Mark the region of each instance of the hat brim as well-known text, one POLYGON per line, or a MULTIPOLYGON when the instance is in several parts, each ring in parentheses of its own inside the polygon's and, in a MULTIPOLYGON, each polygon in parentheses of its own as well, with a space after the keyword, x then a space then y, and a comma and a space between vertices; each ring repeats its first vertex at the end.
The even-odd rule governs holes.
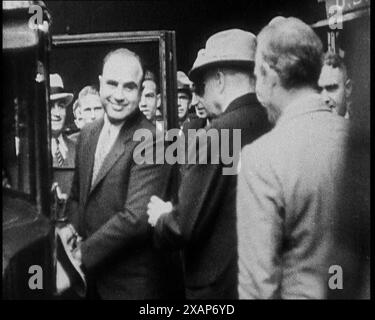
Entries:
POLYGON ((208 69, 214 67, 228 67, 232 66, 237 67, 244 67, 249 69, 253 69, 255 64, 253 60, 237 60, 229 59, 227 60, 218 60, 207 62, 198 66, 197 66, 189 71, 189 78, 194 82, 195 82, 201 77, 203 72, 204 72, 208 69))
POLYGON ((50 101, 64 100, 63 104, 66 106, 70 104, 72 102, 73 98, 73 94, 69 93, 58 93, 54 94, 51 94, 50 97, 50 101))
POLYGON ((177 92, 185 93, 190 96, 191 99, 192 95, 192 92, 190 88, 182 87, 184 88, 177 88, 177 92))

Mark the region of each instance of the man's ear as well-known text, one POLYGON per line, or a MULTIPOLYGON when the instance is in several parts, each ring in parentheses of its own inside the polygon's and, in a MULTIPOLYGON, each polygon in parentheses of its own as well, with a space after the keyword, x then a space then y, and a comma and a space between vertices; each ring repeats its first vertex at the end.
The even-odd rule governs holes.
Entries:
POLYGON ((351 79, 347 79, 345 83, 345 95, 346 99, 349 99, 351 95, 353 87, 351 79))
POLYGON ((263 68, 265 75, 268 79, 270 87, 274 87, 275 85, 280 84, 280 80, 279 76, 275 70, 269 66, 269 64, 264 62, 263 64, 263 68))
POLYGON ((215 81, 218 89, 221 94, 224 90, 225 86, 225 74, 220 70, 218 70, 215 76, 215 81))

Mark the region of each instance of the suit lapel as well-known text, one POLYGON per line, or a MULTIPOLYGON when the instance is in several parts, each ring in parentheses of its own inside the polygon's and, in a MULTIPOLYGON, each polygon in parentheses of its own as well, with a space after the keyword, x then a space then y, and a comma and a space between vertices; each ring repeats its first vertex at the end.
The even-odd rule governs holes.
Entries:
MULTIPOLYGON (((94 190, 101 181, 108 173, 113 166, 126 150, 132 150, 131 145, 126 145, 130 140, 132 142, 133 132, 132 128, 127 128, 128 123, 125 122, 114 144, 109 152, 105 158, 101 167, 99 170, 97 177, 92 186, 90 190, 90 194, 94 190)), ((91 172, 91 177, 92 175, 93 165, 92 163, 91 172)))
POLYGON ((67 137, 65 136, 63 136, 64 141, 67 147, 67 156, 65 160, 64 159, 63 167, 65 168, 74 169, 75 167, 75 148, 76 146, 74 142, 67 137))
POLYGON ((85 201, 87 200, 91 185, 92 175, 95 157, 95 153, 98 141, 102 128, 104 124, 104 119, 89 133, 88 141, 81 141, 84 143, 83 150, 83 161, 81 165, 82 169, 82 175, 81 179, 83 179, 83 193, 85 201))

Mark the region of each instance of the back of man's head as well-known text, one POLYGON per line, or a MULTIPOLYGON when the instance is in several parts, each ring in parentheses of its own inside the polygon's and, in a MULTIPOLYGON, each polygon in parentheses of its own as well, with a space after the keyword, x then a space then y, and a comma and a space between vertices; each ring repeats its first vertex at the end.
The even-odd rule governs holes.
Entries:
POLYGON ((291 18, 276 17, 261 31, 257 38, 258 44, 257 52, 270 67, 277 72, 283 87, 288 90, 294 88, 308 86, 316 88, 322 65, 323 46, 321 41, 312 28, 297 18, 289 17, 291 18))

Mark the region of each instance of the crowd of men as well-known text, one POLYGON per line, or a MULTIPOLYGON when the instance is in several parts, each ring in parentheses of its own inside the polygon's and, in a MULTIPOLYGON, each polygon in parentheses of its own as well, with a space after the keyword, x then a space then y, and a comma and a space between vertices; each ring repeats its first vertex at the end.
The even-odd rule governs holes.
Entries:
POLYGON ((330 52, 323 57, 323 43, 309 26, 297 18, 276 17, 257 35, 238 29, 221 31, 209 37, 204 48, 199 51, 188 76, 182 70, 177 73, 178 100, 176 106, 181 132, 191 129, 204 129, 197 132, 197 141, 209 130, 227 130, 232 138, 235 130, 240 130, 240 150, 234 148, 235 143, 230 143, 228 151, 238 163, 238 174, 226 175, 222 171, 227 165, 219 152, 214 160, 210 150, 222 136, 214 136, 198 147, 207 154, 207 164, 184 163, 177 199, 171 200, 167 188, 171 180, 172 166, 168 164, 137 163, 132 156, 139 142, 132 139, 136 129, 147 129, 154 133, 145 145, 153 152, 158 130, 163 130, 162 111, 159 83, 151 70, 144 70, 137 54, 125 48, 110 51, 104 59, 98 90, 91 86, 82 89, 73 108, 76 124, 80 131, 73 137, 65 137, 63 130, 67 108, 74 96, 64 91, 61 77, 55 74, 50 75, 51 87, 61 89, 51 95, 52 152, 54 157, 55 179, 62 181, 63 192, 69 193, 67 213, 74 228, 82 240, 74 243, 73 255, 89 279, 88 299, 241 299, 298 298, 323 299, 328 296, 331 258, 335 249, 332 239, 332 232, 338 220, 336 211, 337 185, 343 171, 348 130, 352 110, 350 77, 341 57, 330 52), (72 176, 60 172, 67 168, 72 176))

